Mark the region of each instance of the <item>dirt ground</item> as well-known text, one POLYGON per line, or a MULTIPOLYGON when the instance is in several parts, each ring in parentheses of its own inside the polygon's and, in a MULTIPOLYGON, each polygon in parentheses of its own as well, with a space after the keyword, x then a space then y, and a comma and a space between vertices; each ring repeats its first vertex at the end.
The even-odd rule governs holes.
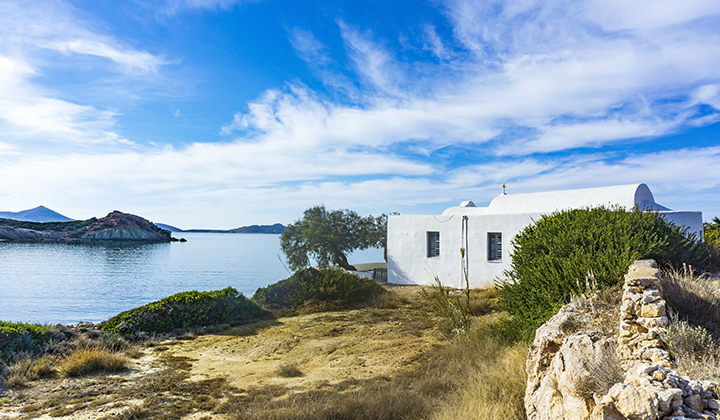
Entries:
POLYGON ((416 287, 389 287, 395 296, 396 307, 377 307, 285 317, 236 327, 210 334, 164 340, 144 349, 145 356, 131 361, 130 369, 119 374, 105 374, 73 379, 45 379, 32 382, 29 387, 6 395, 6 400, 0 399, 0 419, 37 418, 60 419, 133 418, 132 413, 151 405, 165 404, 181 417, 174 417, 169 411, 166 418, 205 419, 227 418, 216 408, 229 398, 250 393, 255 389, 273 387, 284 390, 281 395, 312 390, 350 380, 369 380, 397 375, 404 369, 414 369, 428 349, 446 342, 437 330, 428 325, 416 287), (168 381, 160 375, 177 375, 168 381))

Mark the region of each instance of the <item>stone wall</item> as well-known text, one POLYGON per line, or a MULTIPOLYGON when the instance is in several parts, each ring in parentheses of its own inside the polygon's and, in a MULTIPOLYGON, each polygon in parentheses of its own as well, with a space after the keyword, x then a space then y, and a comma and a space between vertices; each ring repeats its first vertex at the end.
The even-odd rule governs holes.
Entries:
POLYGON ((659 272, 654 261, 644 260, 634 262, 625 278, 617 334, 606 331, 594 331, 590 328, 580 331, 568 327, 582 321, 587 323, 589 305, 593 316, 596 310, 591 301, 580 299, 565 306, 550 320, 538 329, 526 365, 528 377, 525 399, 527 418, 535 420, 585 419, 600 420, 659 420, 704 419, 717 420, 720 410, 717 392, 719 383, 693 380, 672 369, 672 360, 657 331, 668 324, 665 302, 663 298, 659 272), (614 359, 620 376, 604 395, 588 392, 588 384, 597 383, 597 379, 612 370, 614 359), (616 354, 618 359, 607 358, 616 354))

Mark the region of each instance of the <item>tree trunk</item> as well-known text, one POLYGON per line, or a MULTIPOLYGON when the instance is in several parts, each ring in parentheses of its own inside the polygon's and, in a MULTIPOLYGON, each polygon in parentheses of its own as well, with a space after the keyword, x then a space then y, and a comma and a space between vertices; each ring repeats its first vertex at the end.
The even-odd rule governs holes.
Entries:
POLYGON ((347 258, 343 252, 339 251, 333 251, 334 261, 337 265, 346 270, 351 271, 357 271, 356 268, 348 263, 347 258))

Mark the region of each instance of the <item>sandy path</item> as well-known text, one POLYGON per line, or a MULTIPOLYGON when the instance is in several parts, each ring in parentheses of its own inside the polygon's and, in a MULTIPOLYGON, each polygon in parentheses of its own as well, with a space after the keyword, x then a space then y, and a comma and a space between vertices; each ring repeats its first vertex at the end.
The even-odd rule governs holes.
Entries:
POLYGON ((225 375, 230 384, 242 389, 266 385, 284 385, 297 391, 317 388, 325 384, 334 384, 350 379, 360 380, 393 375, 402 370, 413 366, 425 350, 442 341, 437 331, 426 326, 418 310, 409 306, 393 309, 369 309, 304 315, 279 319, 231 329, 220 333, 201 336, 191 341, 182 341, 167 350, 177 356, 184 356, 196 359, 191 370, 194 380, 225 375), (279 372, 280 366, 292 366, 303 374, 298 377, 283 377, 279 372))

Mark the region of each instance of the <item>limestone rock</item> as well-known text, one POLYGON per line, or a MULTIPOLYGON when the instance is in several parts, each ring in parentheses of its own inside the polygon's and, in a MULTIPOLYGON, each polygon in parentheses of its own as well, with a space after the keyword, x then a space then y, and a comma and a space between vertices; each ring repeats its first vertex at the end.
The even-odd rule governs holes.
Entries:
POLYGON ((615 406, 613 402, 602 402, 594 407, 592 412, 590 416, 590 420, 628 420, 615 406))
POLYGON ((622 389, 619 393, 615 402, 615 405, 622 414, 630 420, 657 420, 659 416, 658 404, 659 402, 656 394, 647 391, 646 388, 629 385, 622 389))

